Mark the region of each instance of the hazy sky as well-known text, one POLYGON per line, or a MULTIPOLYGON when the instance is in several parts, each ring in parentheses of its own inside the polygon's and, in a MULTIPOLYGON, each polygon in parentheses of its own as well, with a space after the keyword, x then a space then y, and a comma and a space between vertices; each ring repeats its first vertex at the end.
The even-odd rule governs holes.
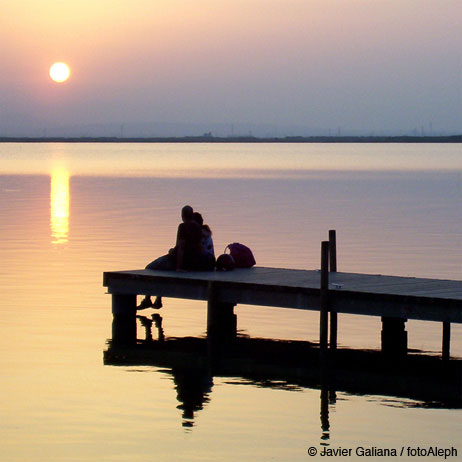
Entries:
POLYGON ((365 131, 427 129, 432 125, 434 131, 462 131, 462 0, 84 0, 1 0, 0 5, 0 130, 30 121, 43 126, 59 124, 158 122, 202 123, 261 123, 312 128, 353 129, 365 131), (64 84, 52 83, 47 72, 54 61, 66 61, 72 69, 71 78, 64 84))

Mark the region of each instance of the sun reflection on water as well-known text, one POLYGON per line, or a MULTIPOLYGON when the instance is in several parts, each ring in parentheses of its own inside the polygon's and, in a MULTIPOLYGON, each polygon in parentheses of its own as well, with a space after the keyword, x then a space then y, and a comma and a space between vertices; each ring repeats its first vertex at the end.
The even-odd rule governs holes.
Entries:
POLYGON ((70 176, 69 171, 63 168, 54 168, 51 174, 50 208, 50 221, 52 240, 52 244, 60 244, 68 242, 69 222, 69 207, 70 201, 69 182, 70 176))

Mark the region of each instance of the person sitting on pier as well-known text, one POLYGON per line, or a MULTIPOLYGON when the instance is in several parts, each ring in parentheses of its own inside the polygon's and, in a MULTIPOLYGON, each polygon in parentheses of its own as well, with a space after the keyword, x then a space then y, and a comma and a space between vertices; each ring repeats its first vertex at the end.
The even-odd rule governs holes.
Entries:
POLYGON ((200 263, 204 268, 206 270, 210 269, 212 271, 215 266, 215 258, 213 241, 212 236, 212 232, 209 226, 205 224, 202 215, 198 212, 193 212, 193 220, 199 224, 201 228, 201 252, 202 258, 200 263))
MULTIPOLYGON (((174 248, 170 250, 168 254, 160 257, 147 265, 146 269, 184 272, 186 271, 213 270, 215 262, 213 257, 213 261, 201 252, 202 232, 201 227, 198 222, 193 220, 193 208, 187 204, 181 210, 182 222, 178 227, 176 244, 174 248)), ((158 309, 162 307, 162 301, 159 295, 153 304, 150 297, 147 295, 136 309, 145 309, 150 307, 158 309)))

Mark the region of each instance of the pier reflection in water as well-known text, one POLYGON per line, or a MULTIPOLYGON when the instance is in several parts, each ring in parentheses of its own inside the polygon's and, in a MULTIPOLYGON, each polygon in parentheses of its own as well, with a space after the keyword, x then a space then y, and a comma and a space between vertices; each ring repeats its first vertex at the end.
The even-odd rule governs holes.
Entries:
MULTIPOLYGON (((176 408, 183 411, 183 427, 192 427, 194 424, 194 413, 202 409, 209 400, 208 396, 212 389, 213 385, 213 379, 209 367, 200 368, 174 367, 171 371, 175 385, 177 394, 177 398, 180 403, 176 408)), ((160 345, 164 343, 165 339, 164 331, 162 325, 162 317, 156 313, 150 317, 138 315, 137 318, 145 330, 145 345, 149 345, 154 346, 154 342, 160 345), (157 340, 153 339, 153 326, 157 331, 157 340)))
POLYGON ((462 408, 461 379, 462 361, 456 360, 446 363, 437 358, 414 351, 398 362, 392 362, 378 351, 342 349, 337 350, 335 358, 329 358, 329 371, 327 375, 319 359, 319 345, 308 342, 253 338, 240 335, 226 351, 220 350, 219 358, 210 352, 210 345, 205 337, 184 337, 178 338, 166 336, 162 324, 162 317, 157 313, 150 316, 137 316, 138 321, 145 330, 145 338, 133 345, 125 346, 109 341, 109 347, 104 353, 105 364, 114 366, 141 365, 159 367, 162 373, 170 374, 174 382, 179 404, 177 408, 182 410, 182 426, 188 428, 194 426, 194 417, 211 399, 214 377, 226 377, 226 384, 248 385, 257 387, 297 391, 305 389, 318 389, 320 393, 320 445, 329 445, 332 430, 328 414, 336 407, 337 391, 355 395, 382 396, 384 404, 401 407, 450 408, 462 408), (157 332, 153 335, 154 325, 157 332))

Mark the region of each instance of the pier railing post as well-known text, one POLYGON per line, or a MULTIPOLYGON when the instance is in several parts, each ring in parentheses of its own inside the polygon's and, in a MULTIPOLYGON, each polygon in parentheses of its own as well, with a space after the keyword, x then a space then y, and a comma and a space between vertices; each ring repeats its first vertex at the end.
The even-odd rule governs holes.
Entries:
MULTIPOLYGON (((337 257, 336 234, 336 230, 329 230, 329 262, 330 272, 333 273, 337 272, 337 257)), ((334 352, 337 348, 338 315, 336 311, 330 310, 330 350, 334 352)))
POLYGON ((451 326, 450 322, 443 322, 442 346, 442 359, 445 360, 449 360, 450 358, 450 344, 451 330, 451 326))
POLYGON ((329 241, 323 241, 321 247, 321 272, 320 295, 320 346, 321 360, 325 359, 326 357, 328 342, 328 295, 329 273, 328 268, 329 246, 329 241))
POLYGON ((337 272, 337 259, 336 238, 336 230, 329 230, 329 260, 330 272, 337 272))

